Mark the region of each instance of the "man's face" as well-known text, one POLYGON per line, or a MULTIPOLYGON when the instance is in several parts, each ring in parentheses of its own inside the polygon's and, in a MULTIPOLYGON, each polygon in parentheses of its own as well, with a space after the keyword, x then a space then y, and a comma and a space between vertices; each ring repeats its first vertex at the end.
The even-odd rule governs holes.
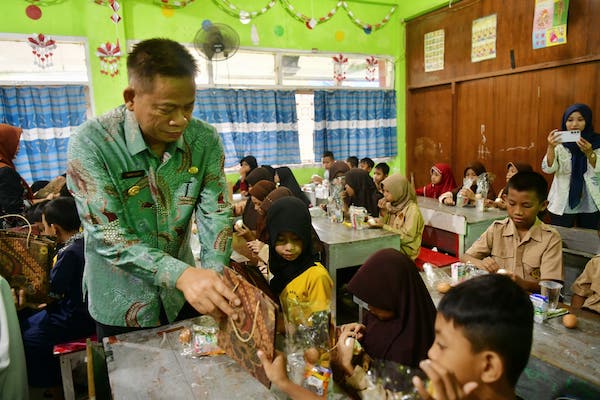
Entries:
POLYGON ((127 108, 133 111, 147 145, 152 148, 155 146, 162 147, 179 139, 192 117, 195 99, 195 83, 193 77, 167 77, 158 75, 155 78, 151 89, 144 90, 130 86, 125 90, 124 95, 127 108))
POLYGON ((333 159, 330 157, 327 156, 322 158, 322 164, 325 169, 329 169, 331 166, 333 162, 333 159))

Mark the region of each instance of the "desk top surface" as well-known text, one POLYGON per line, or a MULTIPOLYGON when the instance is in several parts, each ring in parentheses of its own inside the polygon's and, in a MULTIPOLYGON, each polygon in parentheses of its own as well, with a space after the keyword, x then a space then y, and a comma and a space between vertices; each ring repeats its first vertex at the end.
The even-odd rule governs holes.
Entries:
POLYGON ((331 222, 326 216, 312 217, 312 224, 320 240, 326 244, 330 245, 332 244, 349 243, 371 240, 376 240, 380 239, 387 240, 399 237, 399 234, 382 229, 377 229, 367 228, 360 230, 356 230, 341 223, 331 222))
POLYGON ((191 358, 181 354, 182 349, 178 339, 182 327, 191 327, 191 320, 186 320, 164 327, 132 332, 104 339, 104 345, 111 389, 114 399, 151 399, 155 398, 190 399, 278 399, 278 395, 261 384, 244 370, 233 360, 225 355, 209 357, 191 358))
MULTIPOLYGON (((600 349, 600 317, 592 313, 579 310, 578 324, 575 329, 568 329, 562 325, 562 317, 551 318, 543 323, 534 323, 533 340, 531 354, 535 357, 547 363, 600 387, 600 360, 597 356, 600 349)), ((423 271, 421 275, 436 307, 443 295, 436 290, 437 282, 441 280, 450 281, 449 268, 434 269, 434 278, 432 282, 428 281, 423 271)), ((567 308, 567 305, 560 305, 567 308)))
POLYGON ((466 223, 470 224, 487 221, 506 218, 508 215, 506 211, 495 208, 488 208, 483 212, 477 211, 475 207, 463 207, 449 206, 442 204, 436 199, 421 196, 417 196, 417 201, 422 213, 427 213, 428 210, 461 217, 465 218, 466 223))

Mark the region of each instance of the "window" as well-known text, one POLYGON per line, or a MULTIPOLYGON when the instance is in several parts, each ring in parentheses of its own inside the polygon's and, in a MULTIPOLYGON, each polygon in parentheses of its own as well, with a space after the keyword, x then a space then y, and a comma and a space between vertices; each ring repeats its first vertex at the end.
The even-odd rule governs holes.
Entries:
POLYGON ((79 38, 53 38, 56 42, 56 47, 52 52, 52 63, 42 68, 35 64, 36 59, 26 35, 12 35, 10 36, 0 36, 0 84, 25 84, 30 85, 42 83, 88 83, 88 67, 86 59, 87 52, 85 39, 79 38))

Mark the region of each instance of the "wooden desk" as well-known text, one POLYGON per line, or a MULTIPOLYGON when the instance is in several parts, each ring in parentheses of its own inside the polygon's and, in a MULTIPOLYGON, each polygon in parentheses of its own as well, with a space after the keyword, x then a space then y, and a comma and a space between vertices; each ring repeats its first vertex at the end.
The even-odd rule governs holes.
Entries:
MULTIPOLYGON (((530 360, 517 385, 517 394, 526 399, 553 399, 558 396, 570 393, 577 388, 580 398, 600 398, 600 360, 597 355, 600 348, 600 317, 595 314, 581 311, 579 315, 577 329, 567 329, 562 324, 562 317, 556 317, 548 320, 543 323, 534 323, 533 340, 530 360)), ((450 280, 450 268, 440 268, 433 271, 435 275, 434 282, 428 282, 425 273, 421 272, 422 277, 436 306, 443 296, 435 289, 435 281, 442 279, 450 280)))
POLYGON ((181 355, 181 346, 178 340, 180 331, 178 327, 191 327, 191 320, 186 320, 164 327, 128 333, 104 339, 107 366, 113 399, 245 399, 277 399, 278 397, 274 391, 270 391, 239 366, 236 362, 227 356, 221 356, 198 358, 189 358, 181 355), (162 331, 166 332, 163 337, 162 331))
MULTIPOLYGON (((325 250, 325 265, 328 269, 334 284, 334 290, 332 299, 336 300, 337 274, 337 270, 342 268, 360 265, 372 254, 377 251, 384 248, 400 249, 400 236, 396 233, 381 229, 371 229, 355 230, 340 223, 331 222, 327 217, 323 216, 312 217, 312 224, 319 238, 323 243, 325 250)), ((335 309, 335 300, 331 306, 335 309)), ((332 310, 334 316, 335 318, 335 310, 332 310)))
POLYGON ((505 211, 494 208, 490 208, 483 212, 477 210, 473 207, 463 207, 447 206, 442 204, 436 199, 419 196, 417 196, 418 204, 426 225, 434 228, 443 230, 455 234, 458 242, 456 246, 458 252, 455 256, 459 257, 475 242, 494 220, 506 218, 507 214, 505 211))

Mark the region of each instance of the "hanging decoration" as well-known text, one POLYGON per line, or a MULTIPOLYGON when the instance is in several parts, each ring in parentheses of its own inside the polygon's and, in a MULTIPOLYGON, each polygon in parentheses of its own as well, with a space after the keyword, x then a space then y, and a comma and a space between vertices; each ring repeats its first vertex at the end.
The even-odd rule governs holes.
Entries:
POLYGON ((373 56, 369 56, 371 57, 366 58, 366 74, 365 78, 366 80, 371 82, 375 81, 378 63, 378 60, 373 56))
POLYGON ((299 21, 304 23, 308 29, 314 29, 317 25, 328 21, 336 14, 338 10, 342 5, 343 1, 338 1, 335 7, 328 12, 325 16, 317 18, 307 16, 301 12, 296 11, 295 7, 291 4, 290 0, 280 0, 287 12, 299 21))
POLYGON ((251 40, 254 45, 258 45, 260 41, 258 30, 255 24, 253 24, 251 28, 251 40))
POLYGON ((164 8, 181 8, 185 7, 193 2, 195 0, 154 0, 155 4, 156 4, 164 8))
POLYGON ((28 17, 33 20, 37 20, 41 18, 42 14, 42 10, 36 5, 30 5, 26 7, 25 12, 27 16, 28 17))
POLYGON ((32 53, 34 54, 34 65, 36 65, 43 69, 44 69, 53 65, 52 59, 53 53, 57 46, 55 40, 48 37, 41 33, 27 38, 32 49, 32 53))
POLYGON ((113 77, 119 74, 119 63, 121 55, 120 45, 118 39, 115 44, 107 42, 99 47, 98 46, 96 54, 100 60, 100 73, 112 77, 113 77))
MULTIPOLYGON (((319 17, 305 15, 292 4, 292 0, 279 0, 284 9, 294 18, 305 25, 308 29, 312 30, 318 25, 328 21, 342 8, 346 11, 352 22, 363 30, 367 34, 382 28, 389 22, 396 10, 397 6, 392 7, 382 21, 374 24, 364 22, 355 16, 353 11, 349 7, 346 1, 340 0, 336 4, 326 15, 319 17)), ((225 12, 235 18, 239 19, 241 23, 246 24, 250 23, 253 19, 265 13, 275 6, 278 0, 269 0, 267 4, 258 11, 249 11, 241 9, 230 0, 213 0, 213 2, 225 12)), ((168 0, 154 0, 161 3, 168 0)))
POLYGON ((272 8, 276 4, 277 0, 269 0, 267 4, 258 11, 251 11, 243 10, 239 8, 229 0, 213 0, 214 3, 225 12, 232 16, 232 17, 239 18, 241 23, 245 24, 249 23, 253 19, 264 14, 272 8))
POLYGON ((383 18, 381 22, 374 24, 365 23, 356 17, 353 12, 349 7, 346 1, 343 1, 342 4, 343 7, 354 24, 363 29, 365 34, 369 34, 382 28, 389 22, 392 16, 395 12, 397 8, 396 6, 391 7, 391 8, 387 15, 383 18))
POLYGON ((340 54, 332 57, 333 63, 334 61, 333 68, 333 78, 337 85, 340 85, 342 81, 346 79, 346 71, 348 62, 348 58, 342 55, 344 54, 340 54))
POLYGON ((121 7, 119 2, 116 0, 92 0, 97 4, 110 7, 112 13, 109 18, 115 24, 115 33, 116 41, 114 42, 107 41, 103 43, 97 48, 96 55, 100 61, 100 73, 107 76, 113 77, 119 74, 119 63, 121 55, 121 51, 118 36, 118 30, 117 26, 122 19, 119 13, 121 7))
POLYGON ((24 0, 27 2, 33 5, 45 7, 46 6, 51 6, 60 4, 65 2, 67 0, 24 0))

